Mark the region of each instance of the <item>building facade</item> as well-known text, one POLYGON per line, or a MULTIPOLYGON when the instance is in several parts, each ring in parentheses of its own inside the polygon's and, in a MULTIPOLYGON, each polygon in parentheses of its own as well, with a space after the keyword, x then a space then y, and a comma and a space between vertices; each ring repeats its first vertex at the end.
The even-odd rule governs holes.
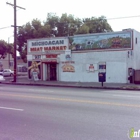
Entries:
POLYGON ((132 83, 139 82, 140 80, 140 33, 132 29, 128 29, 118 32, 102 33, 79 35, 69 37, 57 38, 53 38, 33 39, 27 41, 28 51, 27 59, 28 61, 28 74, 30 79, 32 76, 32 71, 37 71, 39 79, 46 81, 47 80, 68 81, 83 82, 100 82, 99 78, 100 76, 104 77, 105 82, 110 83, 132 83))
POLYGON ((7 54, 5 58, 4 59, 0 59, 0 71, 2 71, 4 69, 9 69, 13 70, 14 68, 14 60, 11 54, 7 54))
MULTIPOLYGON (((9 69, 14 70, 14 59, 11 54, 7 54, 5 58, 4 59, 0 59, 0 71, 3 71, 3 69, 9 69)), ((22 72, 26 72, 27 74, 27 63, 24 63, 21 57, 19 56, 18 55, 16 60, 17 62, 17 71, 18 73, 22 72)))

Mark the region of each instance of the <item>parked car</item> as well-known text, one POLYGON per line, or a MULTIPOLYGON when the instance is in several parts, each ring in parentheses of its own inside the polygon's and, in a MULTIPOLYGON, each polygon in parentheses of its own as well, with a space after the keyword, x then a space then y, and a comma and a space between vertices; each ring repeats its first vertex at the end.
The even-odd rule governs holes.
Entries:
POLYGON ((14 75, 14 71, 13 71, 9 69, 4 69, 1 73, 0 71, 0 75, 7 76, 13 76, 14 75))
POLYGON ((1 74, 0 76, 0 83, 4 81, 5 81, 5 79, 1 74))

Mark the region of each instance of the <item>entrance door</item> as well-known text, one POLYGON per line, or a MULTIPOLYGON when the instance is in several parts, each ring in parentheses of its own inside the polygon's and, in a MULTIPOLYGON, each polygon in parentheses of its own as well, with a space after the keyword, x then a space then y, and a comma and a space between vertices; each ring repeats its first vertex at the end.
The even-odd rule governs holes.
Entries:
POLYGON ((56 63, 50 63, 50 80, 52 81, 53 80, 57 80, 57 76, 56 69, 57 71, 56 67, 56 63))

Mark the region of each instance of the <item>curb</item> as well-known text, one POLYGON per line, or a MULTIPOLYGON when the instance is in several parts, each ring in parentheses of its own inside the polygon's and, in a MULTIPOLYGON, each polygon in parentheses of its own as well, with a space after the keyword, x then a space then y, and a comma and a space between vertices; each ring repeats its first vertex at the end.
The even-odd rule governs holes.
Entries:
POLYGON ((93 86, 89 86, 75 85, 68 85, 62 84, 64 85, 56 84, 52 85, 54 84, 43 84, 29 83, 14 83, 10 82, 12 83, 8 82, 3 83, 2 84, 17 85, 21 85, 36 86, 46 86, 61 87, 69 87, 73 88, 71 87, 76 88, 83 88, 98 89, 108 89, 112 90, 110 89, 117 90, 127 90, 140 91, 140 88, 136 87, 131 87, 133 86, 127 87, 108 87, 104 86, 104 87, 93 86))

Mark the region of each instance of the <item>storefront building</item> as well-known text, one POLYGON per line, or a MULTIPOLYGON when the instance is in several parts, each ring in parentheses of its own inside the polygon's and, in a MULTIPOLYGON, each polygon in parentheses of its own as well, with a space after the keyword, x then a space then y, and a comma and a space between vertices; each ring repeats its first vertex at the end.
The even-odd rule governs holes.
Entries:
POLYGON ((47 80, 59 80, 59 71, 60 59, 60 55, 66 52, 67 49, 68 51, 68 38, 43 38, 41 39, 36 39, 28 40, 27 42, 28 50, 27 48, 28 53, 27 57, 28 63, 28 73, 29 79, 32 78, 32 74, 35 70, 38 74, 39 79, 46 81, 47 80))
POLYGON ((99 76, 103 76, 105 78, 105 82, 110 83, 132 83, 139 82, 140 80, 140 33, 132 29, 128 29, 118 32, 104 33, 92 34, 78 35, 67 38, 52 38, 40 39, 28 40, 28 56, 29 78, 31 78, 31 74, 35 66, 37 72, 38 70, 38 75, 41 80, 74 81, 77 82, 99 82, 99 76))

